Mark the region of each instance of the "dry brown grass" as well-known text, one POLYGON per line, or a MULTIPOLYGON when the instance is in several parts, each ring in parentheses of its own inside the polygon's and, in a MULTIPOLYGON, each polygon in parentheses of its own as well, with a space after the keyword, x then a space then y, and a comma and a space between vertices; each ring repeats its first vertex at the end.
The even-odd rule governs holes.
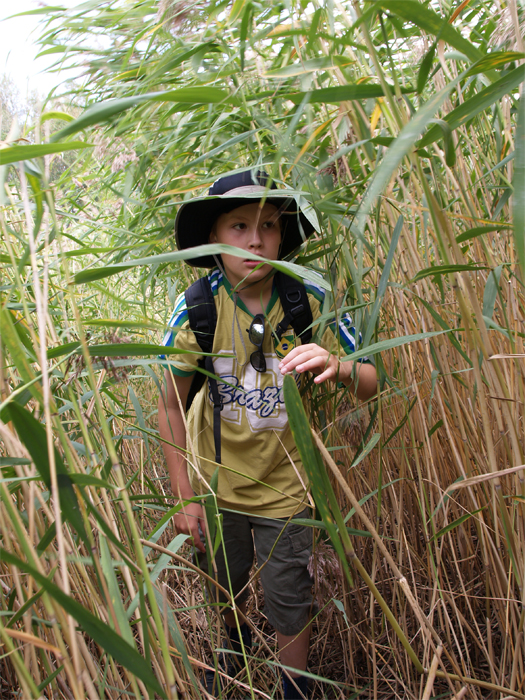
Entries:
MULTIPOLYGON (((103 185, 127 187, 124 171, 110 172, 114 158, 62 183, 55 208, 47 159, 41 180, 18 167, 7 184, 8 203, 0 209, 2 269, 0 395, 3 410, 21 404, 18 424, 6 410, 0 420, 2 469, 0 519, 0 680, 1 697, 95 698, 155 697, 148 683, 159 683, 168 698, 199 699, 206 696, 198 683, 221 643, 217 618, 205 603, 187 546, 151 581, 163 553, 142 546, 171 505, 156 435, 156 385, 148 367, 126 367, 127 383, 113 372, 112 361, 93 362, 87 346, 104 340, 104 332, 89 323, 106 318, 136 324, 125 332, 139 342, 152 341, 151 320, 163 326, 169 290, 185 288, 191 273, 177 266, 134 269, 107 281, 73 285, 73 273, 141 255, 163 253, 171 246, 161 193, 176 186, 178 193, 199 191, 216 167, 220 172, 265 157, 285 183, 317 189, 319 173, 335 177, 322 194, 327 255, 315 261, 332 278, 337 303, 356 304, 363 298, 369 314, 377 294, 400 213, 404 219, 372 343, 422 333, 447 332, 383 351, 380 400, 356 409, 352 397, 332 397, 324 407, 313 397, 311 419, 325 447, 338 447, 325 460, 342 514, 370 495, 347 525, 375 536, 352 536, 356 555, 424 669, 420 675, 388 618, 357 573, 351 586, 323 545, 317 550, 316 585, 322 609, 314 623, 309 670, 341 685, 315 684, 314 698, 348 698, 354 686, 367 698, 525 698, 525 548, 523 279, 512 234, 510 200, 514 162, 502 160, 522 146, 515 136, 516 88, 453 129, 456 164, 448 165, 442 139, 407 151, 364 219, 356 206, 366 196, 371 179, 400 142, 356 144, 372 135, 396 138, 427 99, 458 76, 464 61, 446 56, 440 43, 423 95, 399 96, 310 104, 302 115, 285 97, 250 101, 250 110, 231 113, 233 102, 172 116, 172 102, 121 114, 122 140, 131 155, 133 195, 146 209, 106 193, 99 202, 103 185), (257 135, 226 154, 218 147, 228 138, 254 129, 257 135), (356 452, 375 432, 380 436, 374 450, 353 468, 356 452), (80 341, 82 354, 46 356, 47 350, 80 341), (64 505, 65 493, 75 495, 85 532, 64 505), (353 144, 356 148, 318 172, 325 157, 353 144), (292 144, 283 137, 293 113, 300 121, 292 144), (482 225, 495 229, 458 242, 459 235, 482 225), (45 207, 37 242, 32 235, 39 202, 45 207), (96 246, 104 242, 111 253, 77 251, 77 245, 96 246), (125 657, 107 642, 117 629, 125 657), (88 612, 100 623, 98 636, 86 623, 88 612), (71 481, 56 472, 61 457, 71 481), (196 153, 209 155, 192 168, 196 153), (41 450, 30 451, 37 436, 41 450)), ((299 79, 312 88, 356 84, 416 84, 415 55, 419 64, 434 38, 417 31, 402 37, 387 15, 354 28, 358 48, 342 40, 353 21, 347 6, 327 5, 338 36, 283 34, 255 41, 260 66, 246 53, 246 84, 231 87, 240 96, 277 86, 262 73, 294 62, 345 55, 351 63, 299 79), (401 63, 386 61, 391 48, 401 63)), ((143 22, 115 5, 100 8, 101 26, 122 30, 105 60, 89 63, 94 102, 107 96, 107 85, 116 84, 118 96, 163 88, 157 71, 162 55, 134 64, 143 48, 134 42, 143 22)), ((274 667, 275 639, 263 614, 263 592, 254 584, 248 615, 256 631, 252 691, 237 683, 237 695, 279 698, 274 667)), ((435 114, 443 118, 478 95, 492 75, 464 78, 435 114)), ((211 56, 208 45, 228 40, 199 26, 189 40, 201 44, 209 65, 230 69, 230 50, 211 56)), ((90 31, 91 17, 62 18, 74 41, 90 31)), ((170 525, 157 541, 165 549, 174 543, 170 525)), ((487 23, 493 8, 478 2, 475 9, 487 23)), ((181 5, 184 26, 190 31, 195 18, 181 5)), ((220 32, 239 32, 240 16, 220 32)), ((465 35, 473 28, 455 16, 455 24, 465 35)), ((280 11, 270 4, 273 20, 281 22, 280 11)), ((517 6, 510 20, 520 28, 517 6)), ((322 30, 332 29, 319 14, 322 30)), ((509 40, 509 26, 499 40, 509 40)))

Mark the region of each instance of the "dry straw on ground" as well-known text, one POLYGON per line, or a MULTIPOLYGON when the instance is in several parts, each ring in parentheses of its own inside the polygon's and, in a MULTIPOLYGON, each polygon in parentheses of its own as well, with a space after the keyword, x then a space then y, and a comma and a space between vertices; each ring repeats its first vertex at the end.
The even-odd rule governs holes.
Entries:
MULTIPOLYGON (((321 270, 331 285, 334 308, 349 306, 368 346, 379 344, 380 396, 362 407, 340 390, 311 392, 308 402, 310 419, 338 506, 350 532, 348 554, 353 583, 320 528, 313 565, 320 611, 314 622, 310 666, 314 698, 459 698, 525 698, 524 577, 525 518, 523 269, 520 211, 511 207, 525 189, 523 124, 517 128, 520 57, 502 52, 523 49, 518 28, 523 12, 514 1, 496 8, 507 20, 503 32, 492 26, 492 3, 462 4, 449 16, 409 1, 377 3, 364 17, 359 4, 301 9, 291 16, 272 2, 262 10, 251 3, 203 20, 203 7, 163 2, 168 32, 149 3, 100 5, 93 16, 49 8, 48 46, 78 46, 89 81, 74 94, 113 111, 83 122, 88 139, 95 125, 100 144, 110 146, 106 159, 66 152, 73 130, 51 143, 37 128, 29 135, 49 150, 37 167, 11 142, 0 148, 0 163, 26 158, 24 165, 2 170, 1 243, 0 469, 0 695, 7 698, 207 697, 201 683, 221 642, 219 618, 203 596, 189 546, 176 539, 168 517, 172 506, 156 431, 156 401, 160 386, 154 351, 140 353, 140 346, 157 343, 175 297, 191 279, 172 251, 172 198, 202 191, 213 174, 262 161, 277 179, 315 195, 324 223, 323 235, 312 241, 302 261, 321 270), (103 28, 111 49, 89 53, 85 45, 103 28), (190 86, 184 102, 169 92, 190 86), (115 168, 115 144, 126 146, 115 168), (60 173, 53 175, 54 158, 62 157, 60 173)), ((278 698, 275 637, 265 618, 263 594, 255 578, 248 612, 256 638, 249 676, 240 674, 232 686, 233 697, 278 698)), ((79 123, 50 109, 54 132, 79 123)))

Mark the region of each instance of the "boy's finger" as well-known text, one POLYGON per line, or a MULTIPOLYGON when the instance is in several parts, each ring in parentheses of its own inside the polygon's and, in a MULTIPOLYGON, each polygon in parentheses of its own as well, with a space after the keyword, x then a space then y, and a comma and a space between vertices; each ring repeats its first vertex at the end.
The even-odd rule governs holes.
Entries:
POLYGON ((200 551, 205 554, 206 552, 205 547, 201 540, 199 536, 197 534, 197 536, 194 540, 194 544, 196 548, 200 551))
POLYGON ((198 527, 192 528, 192 530, 191 535, 193 539, 194 546, 202 552, 205 553, 205 547, 201 539, 200 534, 198 527))
POLYGON ((286 356, 280 364, 280 369, 286 371, 291 371, 297 368, 299 364, 303 363, 307 361, 312 357, 311 353, 307 350, 300 348, 298 348, 292 352, 296 353, 292 357, 292 353, 286 356))
POLYGON ((194 523, 192 523, 191 533, 193 537, 193 541, 195 546, 201 551, 205 553, 204 537, 205 527, 204 516, 201 509, 200 512, 196 514, 196 519, 194 523))
POLYGON ((301 345, 293 349, 282 359, 280 364, 287 364, 295 359, 302 354, 310 352, 319 347, 314 344, 310 343, 311 344, 301 345))

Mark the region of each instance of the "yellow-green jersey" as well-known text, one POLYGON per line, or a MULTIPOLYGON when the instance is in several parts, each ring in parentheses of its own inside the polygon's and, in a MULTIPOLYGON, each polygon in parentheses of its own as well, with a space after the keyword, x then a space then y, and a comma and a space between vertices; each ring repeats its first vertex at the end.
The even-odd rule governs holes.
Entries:
MULTIPOLYGON (((279 342, 272 332, 285 316, 276 288, 265 312, 265 331, 262 348, 266 362, 266 372, 257 372, 250 362, 250 355, 258 349, 249 341, 248 330, 254 318, 234 292, 226 277, 215 267, 208 275, 216 306, 217 321, 213 345, 215 375, 219 376, 218 387, 223 403, 220 420, 222 460, 219 470, 217 497, 219 507, 267 517, 283 518, 305 507, 308 482, 289 426, 282 389, 283 377, 278 368, 280 360, 296 345, 301 343, 290 326, 279 342)), ((189 434, 188 448, 197 458, 188 457, 190 483, 197 494, 206 492, 211 478, 216 469, 213 429, 213 406, 207 381, 194 400, 188 416, 189 434)), ((177 356, 171 365, 174 375, 189 376, 195 373, 202 351, 190 326, 185 298, 183 293, 177 300, 163 344, 191 352, 177 356)), ((342 315, 338 320, 326 325, 319 344, 334 354, 347 355, 355 350, 354 330, 349 315, 342 315)), ((305 285, 314 321, 320 317, 325 295, 324 289, 307 281, 305 285)))

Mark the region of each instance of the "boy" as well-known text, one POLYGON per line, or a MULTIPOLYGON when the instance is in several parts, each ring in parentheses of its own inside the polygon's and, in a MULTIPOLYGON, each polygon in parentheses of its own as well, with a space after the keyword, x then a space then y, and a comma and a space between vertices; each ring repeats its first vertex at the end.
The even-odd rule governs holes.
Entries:
MULTIPOLYGON (((307 678, 300 674, 307 666, 312 602, 311 581, 307 568, 312 546, 312 529, 287 522, 293 517, 308 517, 306 476, 288 425, 281 388, 284 374, 312 372, 316 384, 329 380, 343 382, 363 401, 376 393, 376 373, 373 364, 360 363, 352 374, 353 362, 339 363, 339 342, 347 354, 355 349, 348 315, 339 320, 337 331, 327 327, 320 344, 302 344, 289 327, 279 339, 274 329, 285 324, 283 307, 275 286, 272 266, 224 253, 220 258, 209 256, 188 260, 191 265, 216 268, 208 275, 218 315, 212 351, 220 356, 213 359, 214 373, 224 381, 217 383, 222 400, 220 419, 220 459, 217 499, 223 518, 223 533, 227 565, 221 548, 216 555, 219 583, 228 590, 231 584, 241 622, 246 611, 246 588, 255 550, 264 592, 267 618, 276 629, 281 663, 298 671, 283 674, 284 698, 307 698, 307 678)), ((226 243, 265 259, 279 259, 296 250, 315 229, 285 190, 267 189, 265 173, 244 171, 219 179, 209 190, 209 197, 188 201, 180 207, 175 225, 178 248, 185 249, 206 243, 226 243)), ((188 466, 185 453, 164 443, 163 447, 174 495, 181 503, 210 490, 208 484, 217 467, 213 407, 207 382, 194 399, 189 416, 189 429, 198 463, 188 466)), ((196 334, 190 328, 185 297, 180 295, 164 343, 192 352, 179 356, 172 371, 166 369, 166 393, 159 400, 159 428, 161 437, 185 449, 186 435, 183 411, 201 351, 196 334)), ((175 531, 190 535, 196 548, 204 555, 204 513, 200 503, 188 503, 174 516, 175 531)), ((234 612, 230 607, 223 617, 233 650, 240 650, 239 632, 248 651, 251 643, 249 629, 245 621, 238 629, 234 612)), ((324 292, 314 285, 306 283, 307 296, 314 320, 320 316, 324 292)))

